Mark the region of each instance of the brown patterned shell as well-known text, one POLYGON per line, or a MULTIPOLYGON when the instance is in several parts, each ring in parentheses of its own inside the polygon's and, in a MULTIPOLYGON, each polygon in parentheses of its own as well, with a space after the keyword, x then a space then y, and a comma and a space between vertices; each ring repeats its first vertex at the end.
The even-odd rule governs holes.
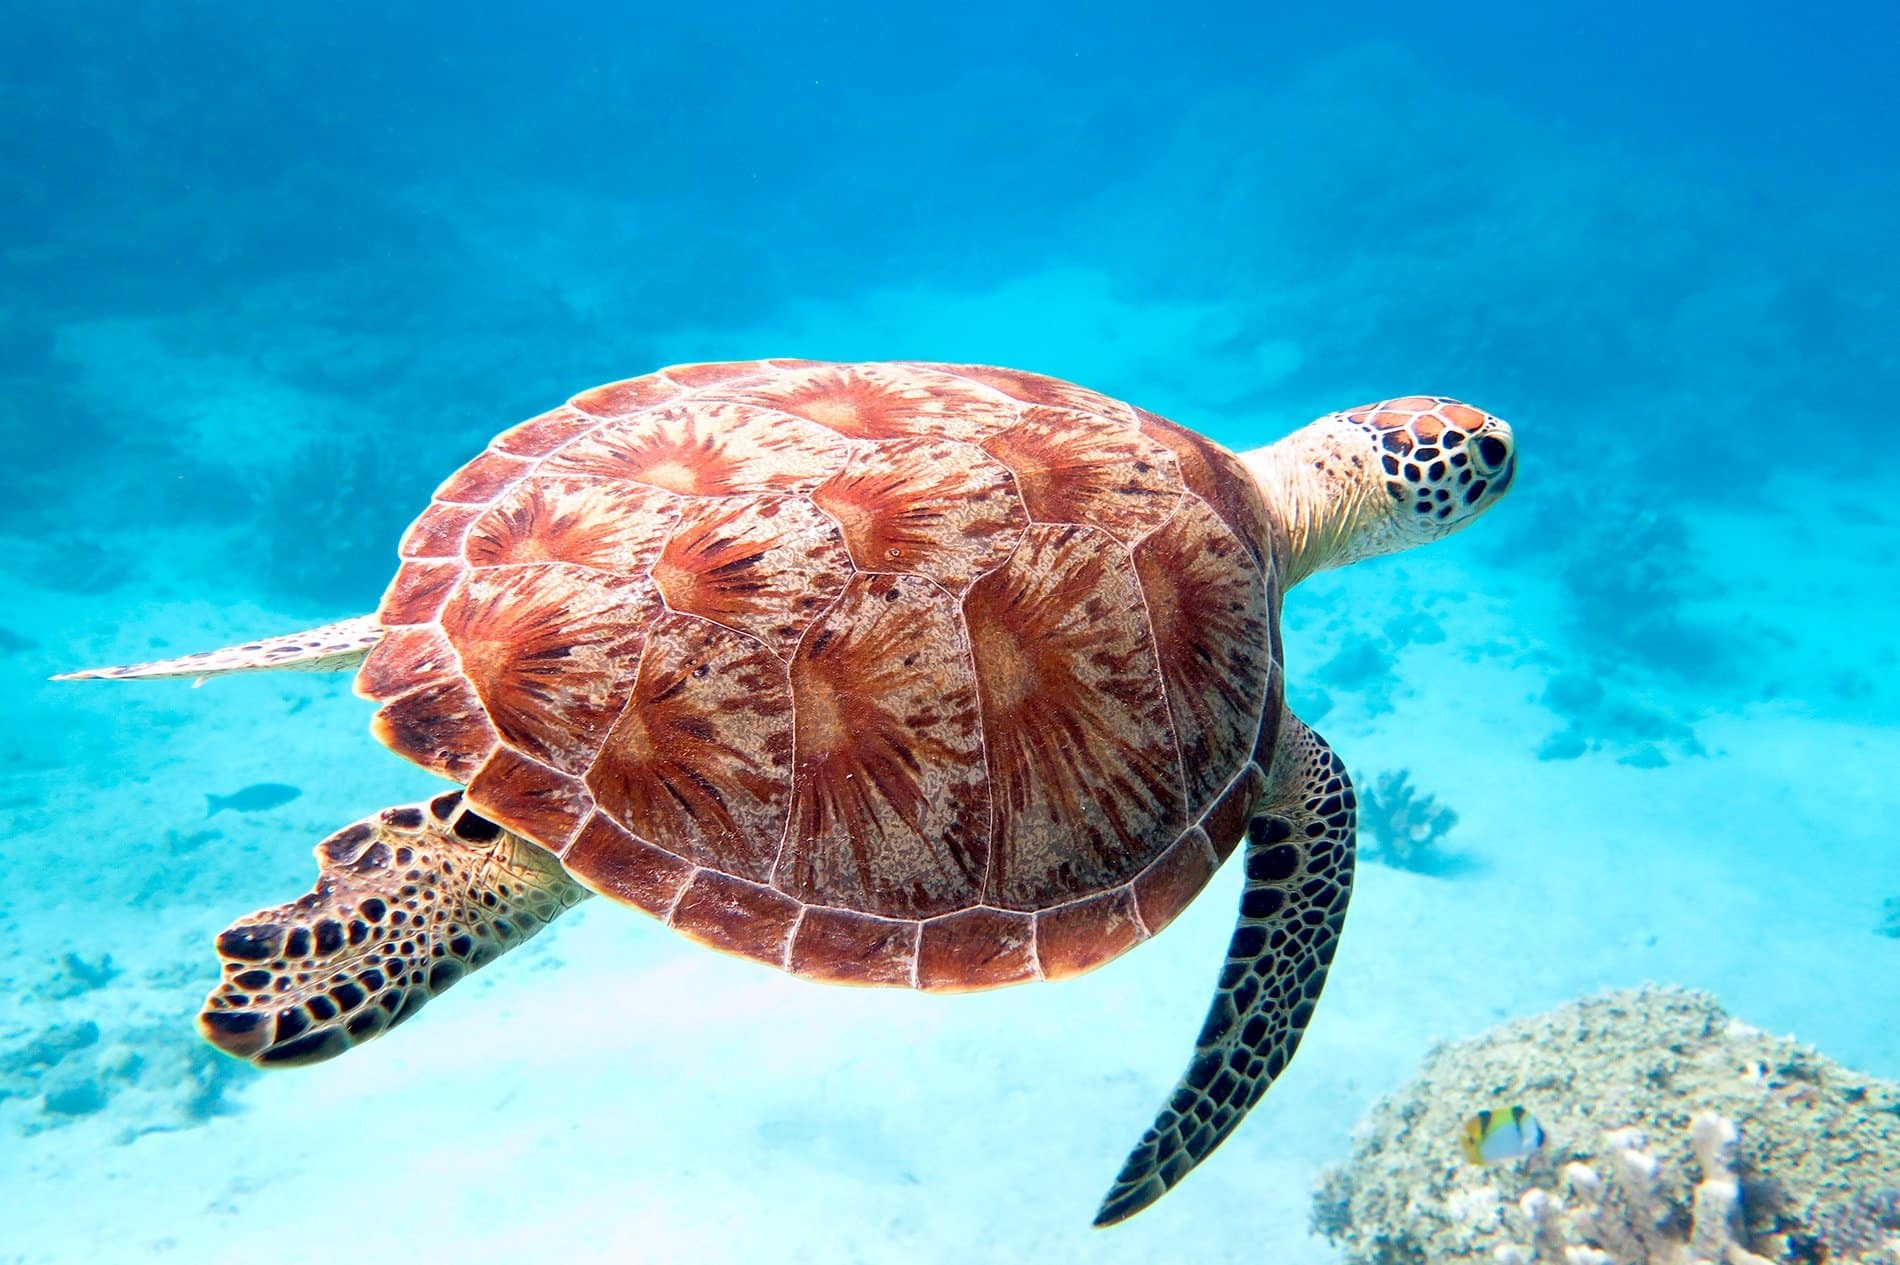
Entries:
POLYGON ((1233 455, 1168 421, 1054 378, 978 366, 767 361, 680 367, 595 389, 506 432, 446 482, 402 541, 402 563, 379 612, 390 632, 364 665, 358 688, 381 705, 374 730, 393 750, 462 783, 478 810, 553 850, 579 881, 708 944, 821 979, 956 990, 1073 974, 1108 960, 1161 929, 1189 902, 1238 841, 1271 752, 1280 705, 1278 570, 1259 493, 1233 455))

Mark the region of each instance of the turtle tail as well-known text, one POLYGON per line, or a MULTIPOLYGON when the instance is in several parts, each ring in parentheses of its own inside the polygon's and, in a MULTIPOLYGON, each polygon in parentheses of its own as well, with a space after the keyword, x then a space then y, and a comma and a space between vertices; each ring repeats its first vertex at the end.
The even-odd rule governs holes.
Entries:
POLYGON ((422 805, 393 808, 344 829, 317 845, 320 877, 314 890, 296 901, 240 919, 216 939, 223 977, 207 998, 198 1021, 201 1033, 222 1051, 261 1066, 290 1066, 327 1060, 392 1028, 463 976, 525 941, 588 894, 549 852, 465 808, 457 791, 422 805))
POLYGON ((298 633, 275 637, 176 658, 128 665, 89 669, 54 676, 54 680, 192 678, 195 685, 212 676, 238 672, 277 670, 314 671, 354 670, 382 638, 384 630, 376 616, 361 616, 298 633))

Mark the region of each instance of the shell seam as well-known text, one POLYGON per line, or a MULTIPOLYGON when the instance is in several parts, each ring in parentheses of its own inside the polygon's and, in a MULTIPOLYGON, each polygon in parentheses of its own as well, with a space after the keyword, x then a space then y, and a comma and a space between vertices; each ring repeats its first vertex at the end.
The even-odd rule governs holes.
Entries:
MULTIPOLYGON (((780 955, 780 969, 793 974, 792 961, 793 947, 800 929, 810 906, 800 902, 794 921, 786 936, 783 949, 780 955)), ((768 886, 768 890, 778 890, 768 886)), ((789 896, 785 892, 780 894, 789 896)))

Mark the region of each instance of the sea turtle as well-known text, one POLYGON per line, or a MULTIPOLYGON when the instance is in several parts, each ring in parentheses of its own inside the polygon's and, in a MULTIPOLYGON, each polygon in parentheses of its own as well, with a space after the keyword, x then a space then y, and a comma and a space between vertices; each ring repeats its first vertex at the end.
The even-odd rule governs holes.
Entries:
POLYGON ((1096 1223, 1121 1221, 1162 1196, 1226 1137, 1294 1054, 1343 926, 1353 867, 1355 796, 1340 758, 1284 707, 1279 614, 1283 590, 1319 570, 1446 536, 1498 501, 1516 471, 1510 428, 1486 412, 1440 397, 1405 397, 1325 416, 1274 445, 1237 455, 1161 417, 1062 380, 983 365, 766 361, 680 366, 590 390, 502 434, 445 482, 400 542, 400 564, 377 612, 312 631, 166 661, 71 675, 194 678, 255 669, 357 669, 357 692, 380 704, 371 729, 387 746, 464 788, 360 820, 317 845, 320 879, 308 896, 239 920, 216 939, 223 972, 198 1021, 212 1044, 262 1067, 310 1063, 362 1044, 592 893, 641 909, 690 938, 815 980, 957 991, 1071 976, 1106 962, 1165 928, 1244 839, 1246 876, 1239 917, 1191 1063, 1107 1193, 1096 1223))

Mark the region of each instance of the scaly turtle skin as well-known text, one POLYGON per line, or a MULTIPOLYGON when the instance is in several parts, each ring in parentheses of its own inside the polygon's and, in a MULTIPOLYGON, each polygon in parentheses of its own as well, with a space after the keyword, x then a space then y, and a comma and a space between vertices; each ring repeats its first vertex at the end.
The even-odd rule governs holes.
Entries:
POLYGON ((1355 799, 1343 765, 1319 737, 1284 710, 1279 625, 1282 590, 1315 571, 1446 535, 1498 500, 1515 472, 1509 427, 1453 400, 1413 397, 1328 416, 1272 447, 1237 456, 1162 418, 1063 381, 986 366, 768 361, 685 366, 598 388, 506 432, 447 481, 402 540, 400 566, 376 615, 184 659, 78 674, 124 678, 355 667, 383 743, 466 789, 361 821, 318 845, 319 886, 301 900, 243 919, 218 938, 224 973, 200 1020, 218 1047, 264 1066, 319 1061, 362 1043, 593 892, 641 909, 695 940, 817 980, 953 991, 1072 976, 1114 958, 1165 928, 1245 839, 1247 880, 1238 923, 1192 1063, 1109 1192, 1097 1223, 1120 1221, 1160 1197, 1229 1133, 1294 1053, 1332 958, 1351 888, 1355 799))

